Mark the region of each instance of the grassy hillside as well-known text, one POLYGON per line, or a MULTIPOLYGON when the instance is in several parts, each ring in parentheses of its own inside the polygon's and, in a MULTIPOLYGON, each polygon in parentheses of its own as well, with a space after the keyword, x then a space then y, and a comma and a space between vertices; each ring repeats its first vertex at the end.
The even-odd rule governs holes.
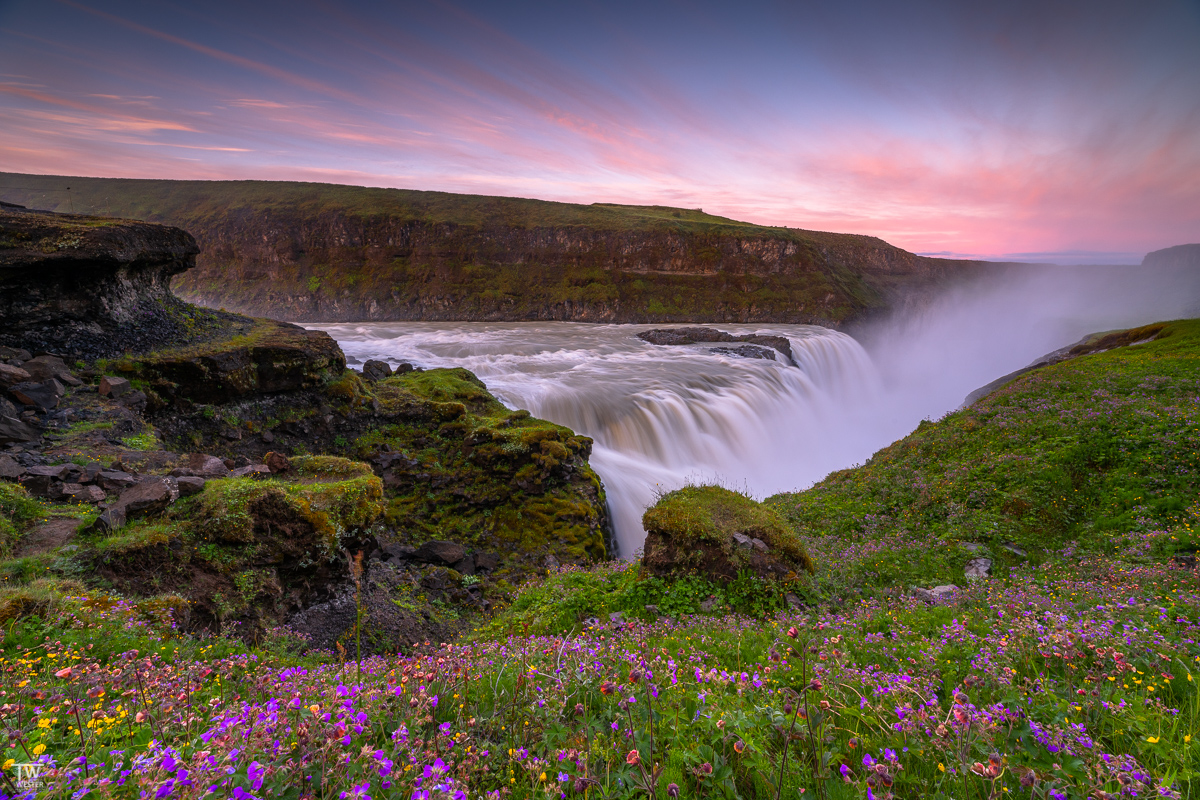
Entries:
POLYGON ((805 535, 818 563, 840 562, 829 580, 849 585, 884 586, 961 580, 963 563, 977 556, 992 558, 998 571, 1027 562, 1037 564, 1068 545, 1075 553, 1169 556, 1177 552, 1194 552, 1200 541, 1191 530, 1200 510, 1200 321, 1188 320, 1163 325, 1150 342, 1080 357, 1022 376, 982 400, 935 423, 923 423, 913 434, 874 455, 864 466, 834 473, 807 492, 777 495, 768 501, 805 535))
MULTIPOLYGON (((926 425, 859 468, 837 473, 810 491, 769 501, 797 525, 819 568, 805 607, 787 610, 743 580, 720 589, 702 580, 646 578, 634 563, 563 569, 524 587, 510 609, 457 643, 429 643, 409 656, 356 660, 346 653, 305 651, 292 633, 279 629, 253 649, 220 636, 199 640, 180 633, 162 599, 133 602, 71 583, 26 586, 20 620, 0 643, 0 665, 12 679, 2 691, 11 743, 2 772, 14 782, 16 761, 43 761, 47 787, 97 796, 219 796, 409 797, 805 798, 1031 798, 1200 797, 1200 584, 1194 562, 1197 415, 1200 398, 1200 320, 1167 323, 1153 342, 1085 356, 1022 377, 971 408, 926 425), (994 577, 967 583, 960 574, 967 552, 958 543, 979 544, 997 560, 994 577), (896 588, 950 580, 965 588, 929 604, 896 588)), ((0 590, 0 608, 14 608, 18 593, 0 590)))
POLYGON ((838 326, 979 270, 979 263, 920 258, 873 237, 756 225, 683 208, 606 204, 581 205, 526 199, 291 182, 126 180, 0 173, 0 199, 37 208, 143 219, 182 227, 195 235, 202 249, 197 268, 176 280, 175 289, 187 300, 246 313, 296 320, 502 320, 815 322, 838 326))
POLYGON ((748 223, 704 213, 698 209, 596 203, 589 205, 554 202, 533 199, 283 181, 193 181, 92 178, 0 173, 0 199, 44 210, 94 214, 177 224, 179 219, 199 222, 229 215, 264 214, 281 211, 314 218, 333 213, 362 217, 388 217, 403 221, 470 226, 498 225, 525 228, 582 226, 603 231, 666 231, 686 233, 730 233, 796 240, 811 237, 847 237, 883 244, 873 237, 821 233, 748 223))

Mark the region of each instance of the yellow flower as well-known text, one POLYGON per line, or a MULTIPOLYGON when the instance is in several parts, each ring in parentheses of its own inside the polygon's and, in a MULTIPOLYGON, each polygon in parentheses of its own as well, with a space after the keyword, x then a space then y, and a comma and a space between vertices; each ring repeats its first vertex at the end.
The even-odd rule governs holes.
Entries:
POLYGON ((943 763, 940 763, 936 766, 938 766, 939 771, 944 773, 946 769, 943 763))
POLYGON ((5 771, 11 768, 15 763, 15 759, 10 758, 5 761, 2 768, 5 771))
POLYGON ((34 747, 32 751, 35 756, 40 755, 45 751, 46 747, 44 744, 40 743, 34 747))
POLYGON ((1184 736, 1184 742, 1186 743, 1190 743, 1191 739, 1192 738, 1190 734, 1184 736))
POLYGON ((1147 741, 1151 743, 1158 743, 1160 739, 1160 737, 1147 737, 1147 741))

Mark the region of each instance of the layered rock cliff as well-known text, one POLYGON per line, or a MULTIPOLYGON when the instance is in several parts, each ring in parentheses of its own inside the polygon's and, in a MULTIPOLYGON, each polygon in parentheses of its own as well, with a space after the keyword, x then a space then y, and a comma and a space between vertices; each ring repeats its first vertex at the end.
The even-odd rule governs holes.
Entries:
POLYGON ((752 225, 691 210, 652 206, 578 205, 518 199, 313 184, 266 182, 133 181, 0 174, 0 198, 52 208, 72 207, 181 225, 195 235, 202 249, 196 268, 174 283, 181 296, 207 306, 303 321, 368 320, 565 320, 605 322, 797 322, 841 326, 875 312, 921 302, 953 280, 978 275, 988 264, 919 257, 872 237, 752 225))
POLYGON ((159 344, 180 334, 182 305, 171 293, 170 279, 194 265, 198 248, 192 236, 183 231, 157 225, 83 216, 40 213, 9 207, 0 211, 0 345, 95 357, 159 344))

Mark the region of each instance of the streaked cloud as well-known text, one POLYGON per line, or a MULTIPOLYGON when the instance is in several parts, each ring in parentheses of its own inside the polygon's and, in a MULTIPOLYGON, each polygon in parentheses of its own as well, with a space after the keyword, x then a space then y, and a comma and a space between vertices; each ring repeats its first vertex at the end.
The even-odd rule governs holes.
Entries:
POLYGON ((1083 251, 1131 253, 1196 239, 1200 227, 1200 56, 1200 16, 1184 0, 1119 3, 1018 2, 978 8, 935 0, 899 5, 857 0, 825 6, 612 3, 600 5, 446 3, 216 2, 184 9, 143 0, 29 2, 0 16, 0 113, 5 123, 0 159, 8 170, 139 177, 306 179, 538 197, 557 200, 678 204, 769 224, 874 234, 912 250, 970 255, 1083 251))

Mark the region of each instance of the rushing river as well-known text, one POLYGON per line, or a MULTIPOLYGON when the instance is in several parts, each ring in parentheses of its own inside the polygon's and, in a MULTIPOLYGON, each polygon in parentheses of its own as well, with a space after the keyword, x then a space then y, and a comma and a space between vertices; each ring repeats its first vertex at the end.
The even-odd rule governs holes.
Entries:
POLYGON ((342 345, 352 366, 371 358, 430 367, 463 366, 478 375, 505 404, 564 425, 596 440, 591 462, 604 481, 621 554, 629 557, 645 539, 639 518, 657 494, 690 482, 715 482, 759 496, 807 486, 834 470, 865 459, 875 450, 905 432, 877 412, 881 395, 880 376, 863 348, 850 336, 823 328, 797 325, 721 325, 731 333, 769 333, 790 339, 793 360, 778 354, 775 361, 711 352, 722 345, 655 346, 638 339, 635 334, 661 325, 599 325, 568 323, 375 323, 322 325, 342 345))
POLYGON ((372 359, 430 367, 465 367, 478 375, 501 401, 592 437, 596 442, 591 462, 605 483, 621 555, 629 558, 645 539, 639 519, 658 494, 689 482, 718 482, 760 498, 775 492, 805 488, 834 470, 852 466, 914 429, 922 419, 938 417, 958 407, 969 392, 1089 333, 1166 319, 1200 316, 1200 271, 1186 269, 1092 268, 1034 268, 948 291, 938 302, 864 332, 870 355, 853 337, 816 326, 716 324, 724 332, 778 334, 789 338, 794 361, 753 359, 711 352, 721 345, 655 346, 636 338, 637 332, 666 325, 603 325, 580 323, 354 323, 311 325, 328 331, 339 342, 353 366, 372 359))

